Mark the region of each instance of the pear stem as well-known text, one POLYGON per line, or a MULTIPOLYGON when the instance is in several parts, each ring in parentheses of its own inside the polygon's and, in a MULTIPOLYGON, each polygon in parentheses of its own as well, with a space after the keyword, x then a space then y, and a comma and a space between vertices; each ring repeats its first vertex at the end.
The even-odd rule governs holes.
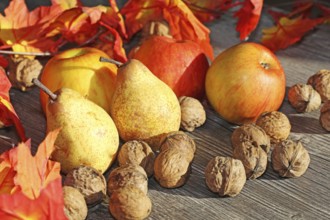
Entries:
POLYGON ((32 81, 33 85, 34 84, 47 94, 54 102, 57 98, 57 95, 55 94, 51 91, 43 84, 36 78, 33 78, 32 81))
POLYGON ((107 62, 117 65, 119 67, 123 65, 123 63, 119 61, 117 61, 113 59, 109 58, 111 59, 103 57, 102 57, 100 57, 99 61, 102 62, 107 62))

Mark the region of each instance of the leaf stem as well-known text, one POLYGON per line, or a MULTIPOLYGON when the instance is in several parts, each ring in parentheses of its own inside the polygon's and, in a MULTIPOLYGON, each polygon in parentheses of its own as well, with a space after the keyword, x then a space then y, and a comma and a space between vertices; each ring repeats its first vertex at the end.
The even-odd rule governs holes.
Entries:
POLYGON ((100 57, 99 61, 102 62, 107 62, 117 65, 119 67, 123 65, 123 63, 119 61, 117 61, 113 59, 109 58, 111 59, 103 57, 102 57, 100 57))
POLYGON ((43 84, 36 78, 33 78, 32 81, 33 85, 34 84, 47 94, 54 102, 57 98, 57 95, 55 94, 51 91, 43 84))
POLYGON ((4 50, 0 50, 0 54, 18 55, 29 56, 52 56, 53 54, 49 52, 22 52, 12 51, 4 50))

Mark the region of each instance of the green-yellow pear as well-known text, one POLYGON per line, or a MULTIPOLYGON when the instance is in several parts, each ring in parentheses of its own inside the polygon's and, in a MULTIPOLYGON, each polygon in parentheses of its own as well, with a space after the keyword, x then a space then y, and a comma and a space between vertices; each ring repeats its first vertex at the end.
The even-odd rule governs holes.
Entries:
POLYGON ((125 141, 132 140, 143 140, 160 134, 179 130, 181 117, 180 104, 174 92, 163 82, 154 75, 146 66, 136 59, 132 59, 119 67, 117 74, 115 89, 110 107, 110 112, 111 116, 114 121, 119 132, 120 137, 125 141))
POLYGON ((81 165, 86 165, 94 168, 103 173, 105 172, 115 159, 119 144, 119 135, 114 123, 109 114, 102 108, 86 98, 74 90, 67 88, 63 88, 55 91, 56 98, 48 103, 47 108, 47 132, 57 128, 61 128, 60 132, 55 142, 56 148, 52 155, 52 159, 61 163, 61 171, 66 174, 71 170, 81 165))

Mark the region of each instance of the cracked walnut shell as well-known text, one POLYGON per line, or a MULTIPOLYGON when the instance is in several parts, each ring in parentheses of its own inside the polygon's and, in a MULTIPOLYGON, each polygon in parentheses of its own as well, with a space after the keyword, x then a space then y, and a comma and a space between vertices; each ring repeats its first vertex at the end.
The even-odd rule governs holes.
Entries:
POLYGON ((256 125, 260 126, 266 133, 270 138, 272 144, 273 143, 287 139, 289 135, 291 130, 291 126, 290 122, 288 118, 284 113, 277 111, 272 111, 270 112, 265 112, 258 117, 256 121, 256 125))
POLYGON ((109 200, 109 208, 110 212, 115 219, 120 220, 139 220, 146 219, 150 215, 152 208, 152 204, 150 198, 143 192, 138 188, 132 185, 126 187, 120 188, 112 193, 109 200))
POLYGON ((271 146, 269 137, 266 133, 262 128, 255 124, 250 123, 248 124, 244 124, 234 130, 231 137, 231 142, 234 150, 236 147, 240 147, 248 142, 252 145, 261 147, 267 154, 270 150, 270 146, 271 146))
POLYGON ((108 181, 107 190, 108 188, 108 194, 112 194, 115 191, 121 188, 128 187, 126 186, 132 185, 139 189, 145 194, 147 194, 148 190, 148 179, 147 175, 145 171, 141 166, 134 164, 126 164, 126 165, 118 167, 112 170, 109 176, 108 181))
POLYGON ((117 159, 118 159, 119 166, 123 166, 127 164, 134 164, 139 165, 144 168, 149 178, 153 173, 153 171, 155 155, 151 148, 146 142, 142 141, 132 140, 134 141, 129 141, 122 145, 122 146, 119 151, 117 159))
POLYGON ((63 185, 67 186, 71 186, 79 190, 83 194, 86 201, 87 205, 92 206, 102 202, 106 195, 106 181, 104 176, 100 172, 93 168, 89 166, 79 166, 68 173, 65 178, 63 185))
POLYGON ((69 186, 63 186, 62 190, 63 190, 64 210, 64 212, 66 216, 69 220, 82 220, 86 219, 88 212, 88 208, 86 203, 84 197, 79 190, 73 187, 69 186))
POLYGON ((290 140, 285 140, 276 144, 273 151, 271 156, 273 169, 278 172, 280 176, 285 177, 299 177, 305 173, 309 165, 310 161, 310 157, 308 151, 304 147, 301 142, 297 142, 290 140))
POLYGON ((330 131, 330 100, 329 100, 325 102, 322 107, 321 107, 319 120, 321 125, 325 130, 330 131))
POLYGON ((307 82, 307 84, 309 84, 320 94, 322 101, 323 102, 327 100, 330 100, 330 70, 325 69, 321 69, 323 70, 320 70, 309 78, 307 82))
POLYGON ((246 182, 246 176, 244 166, 240 160, 228 157, 217 156, 210 160, 206 167, 205 172, 205 178, 206 184, 211 191, 217 193, 221 196, 228 196, 232 197, 239 194, 243 188, 246 182))
POLYGON ((289 89, 288 94, 288 98, 289 102, 295 110, 299 113, 307 112, 311 112, 319 108, 321 104, 321 97, 319 93, 315 90, 313 88, 311 85, 303 84, 295 84, 289 89))
POLYGON ((202 105, 199 100, 196 99, 191 97, 181 96, 179 99, 181 110, 181 122, 180 126, 183 130, 192 132, 195 128, 199 127, 205 123, 206 119, 206 113, 203 106, 202 105))

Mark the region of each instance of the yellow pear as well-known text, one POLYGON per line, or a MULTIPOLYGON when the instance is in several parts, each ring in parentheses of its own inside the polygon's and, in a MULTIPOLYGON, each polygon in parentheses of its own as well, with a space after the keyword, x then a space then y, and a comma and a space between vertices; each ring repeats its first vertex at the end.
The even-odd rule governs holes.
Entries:
POLYGON ((81 165, 86 165, 94 168, 103 173, 105 172, 115 159, 119 144, 119 135, 114 123, 109 114, 102 108, 93 102, 84 97, 79 93, 74 90, 67 88, 63 88, 56 91, 54 96, 47 106, 47 132, 57 128, 61 128, 60 132, 55 142, 56 148, 52 155, 52 159, 61 163, 61 171, 66 174, 71 170, 81 165))
POLYGON ((114 121, 119 132, 120 137, 125 141, 132 140, 143 140, 160 134, 179 130, 181 117, 180 104, 174 92, 163 82, 159 79, 143 64, 139 60, 132 59, 119 67, 117 74, 117 79, 115 89, 110 107, 110 114, 114 121))

